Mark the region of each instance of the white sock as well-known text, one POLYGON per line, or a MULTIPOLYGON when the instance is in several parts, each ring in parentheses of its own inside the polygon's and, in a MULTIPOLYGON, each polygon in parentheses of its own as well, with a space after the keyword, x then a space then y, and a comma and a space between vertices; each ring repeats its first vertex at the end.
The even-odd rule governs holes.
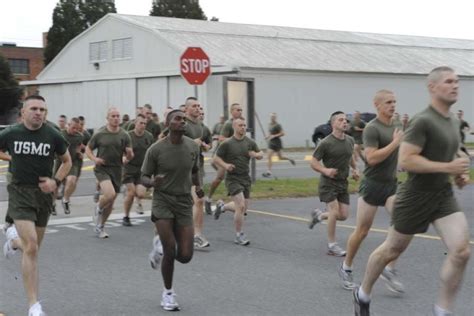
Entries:
POLYGON ((336 245, 338 243, 336 242, 331 242, 333 243, 328 243, 328 247, 332 247, 336 245))
POLYGON ((346 263, 344 260, 343 265, 343 270, 348 271, 352 271, 352 266, 350 266, 346 265, 346 263))
POLYGON ((453 314, 449 311, 442 308, 435 304, 433 309, 435 316, 448 316, 453 314))
POLYGON ((370 300, 370 296, 363 292, 362 287, 359 287, 358 294, 359 300, 365 303, 369 303, 371 299, 370 300))
POLYGON ((171 288, 172 289, 168 289, 164 288, 164 291, 166 295, 170 295, 174 293, 173 289, 171 288))

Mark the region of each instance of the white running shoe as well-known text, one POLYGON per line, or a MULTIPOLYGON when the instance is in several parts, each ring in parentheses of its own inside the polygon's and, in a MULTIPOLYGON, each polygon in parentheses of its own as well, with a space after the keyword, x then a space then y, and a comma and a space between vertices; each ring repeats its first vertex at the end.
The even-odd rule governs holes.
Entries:
POLYGON ((13 248, 12 241, 19 238, 16 228, 13 224, 12 226, 8 227, 5 233, 7 239, 4 245, 3 249, 3 253, 6 259, 8 259, 15 254, 18 250, 13 248))
POLYGON ((47 316, 45 312, 42 309, 41 303, 37 302, 36 303, 32 305, 29 309, 28 316, 47 316))
POLYGON ((204 236, 200 235, 195 235, 194 238, 194 247, 200 249, 205 248, 210 246, 210 244, 209 242, 204 236))
POLYGON ((338 257, 345 257, 346 255, 346 251, 344 251, 336 242, 335 244, 330 246, 328 243, 328 249, 327 254, 330 255, 338 257))
POLYGON ((246 246, 250 244, 250 242, 247 238, 245 234, 242 232, 241 232, 237 234, 235 239, 234 242, 239 245, 246 246))
POLYGON ((403 284, 399 281, 397 271, 395 270, 389 269, 385 267, 381 275, 381 278, 385 280, 387 288, 391 291, 398 294, 402 294, 405 292, 403 284))
POLYGON ((105 231, 103 225, 96 225, 94 229, 95 232, 98 238, 103 239, 108 238, 109 236, 105 231))
POLYGON ((179 304, 176 300, 176 295, 173 291, 169 292, 166 290, 164 290, 162 295, 162 299, 161 304, 162 308, 167 311, 176 311, 180 310, 179 304))
POLYGON ((153 248, 151 252, 149 254, 149 259, 152 269, 158 269, 159 265, 160 265, 163 254, 163 248, 158 234, 153 239, 153 248))
POLYGON ((144 210, 143 207, 141 203, 139 203, 137 204, 136 213, 141 215, 144 214, 144 210))

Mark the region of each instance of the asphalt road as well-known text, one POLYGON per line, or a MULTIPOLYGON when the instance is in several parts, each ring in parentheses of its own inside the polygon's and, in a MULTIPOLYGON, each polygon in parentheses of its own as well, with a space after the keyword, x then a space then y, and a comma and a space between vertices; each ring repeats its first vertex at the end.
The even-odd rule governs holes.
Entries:
MULTIPOLYGON (((174 286, 182 309, 179 315, 352 315, 351 294, 342 288, 337 272, 341 259, 326 255, 326 226, 320 225, 309 231, 306 221, 311 209, 321 206, 315 197, 302 199, 264 200, 252 202, 245 224, 245 230, 252 242, 247 248, 233 244, 232 215, 224 213, 218 222, 209 216, 205 216, 205 234, 212 244, 208 251, 196 251, 193 260, 187 265, 176 264, 174 286)), ((121 195, 118 199, 112 220, 108 226, 109 240, 99 240, 93 235, 90 215, 93 207, 91 197, 75 197, 72 201, 72 213, 69 217, 61 214, 51 220, 40 255, 40 298, 49 316, 82 315, 166 315, 159 306, 162 287, 160 274, 148 266, 147 255, 151 246, 152 226, 148 219, 149 214, 139 216, 133 213, 134 227, 121 227, 120 222, 122 207, 121 195)), ((400 276, 406 288, 406 294, 400 297, 389 292, 381 281, 377 282, 373 295, 372 311, 378 316, 413 315, 430 315, 431 304, 435 301, 439 269, 445 257, 445 250, 432 229, 426 235, 415 238, 399 262, 400 276)), ((25 315, 27 310, 19 269, 20 255, 8 260, 0 257, 0 310, 9 316, 25 315)), ((354 262, 355 281, 360 281, 369 253, 383 241, 389 222, 387 214, 381 208, 373 225, 376 231, 370 233, 354 262)), ((464 284, 456 303, 456 315, 471 316, 474 309, 474 261, 471 260, 466 271, 464 284)), ((474 185, 455 193, 467 214, 471 232, 471 247, 474 246, 474 185)), ((337 228, 339 243, 343 246, 355 223, 354 210, 356 196, 351 196, 351 216, 337 228)), ((6 203, 0 201, 0 217, 4 215, 6 203)), ((150 208, 150 201, 145 201, 146 210, 150 208)))

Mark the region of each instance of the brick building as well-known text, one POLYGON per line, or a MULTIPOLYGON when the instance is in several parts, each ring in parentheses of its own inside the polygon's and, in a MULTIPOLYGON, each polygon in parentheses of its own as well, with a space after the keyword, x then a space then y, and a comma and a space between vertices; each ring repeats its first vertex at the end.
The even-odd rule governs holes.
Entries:
MULTIPOLYGON (((4 43, 0 45, 0 52, 9 62, 11 70, 18 81, 24 81, 35 80, 37 76, 44 68, 43 53, 44 49, 36 47, 19 47, 12 43, 4 43)), ((25 92, 27 95, 36 93, 37 89, 37 86, 27 86, 25 92)))

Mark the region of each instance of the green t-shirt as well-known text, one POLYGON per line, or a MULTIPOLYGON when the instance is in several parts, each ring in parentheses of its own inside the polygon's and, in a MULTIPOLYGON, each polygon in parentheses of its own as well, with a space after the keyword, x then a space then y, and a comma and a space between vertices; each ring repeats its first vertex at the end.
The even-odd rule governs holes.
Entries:
MULTIPOLYGON (((159 125, 152 120, 151 120, 147 122, 146 127, 146 131, 150 132, 153 135, 154 139, 157 139, 161 132, 161 129, 159 125)), ((134 130, 135 126, 135 120, 130 120, 132 121, 127 122, 122 128, 126 130, 126 131, 130 131, 134 130)))
POLYGON ((194 139, 198 139, 198 138, 202 140, 204 134, 204 130, 202 122, 198 121, 194 121, 188 118, 187 118, 186 122, 184 135, 194 140, 194 139))
POLYGON ((360 120, 356 121, 357 120, 352 120, 350 123, 350 133, 351 135, 354 139, 356 143, 362 143, 362 136, 363 132, 361 131, 356 131, 354 127, 365 128, 366 125, 364 121, 360 120))
POLYGON ((140 171, 147 149, 153 144, 154 140, 153 135, 146 130, 142 136, 135 135, 137 134, 133 131, 128 132, 131 139, 133 147, 134 158, 125 165, 124 169, 126 173, 135 173, 140 171))
POLYGON ((0 150, 4 151, 8 151, 12 158, 10 166, 12 175, 12 183, 18 185, 37 186, 39 182, 39 177, 52 177, 53 164, 56 155, 62 156, 67 150, 68 144, 60 132, 47 124, 43 124, 38 130, 33 131, 28 129, 22 124, 17 124, 0 132, 0 150))
MULTIPOLYGON (((363 133, 363 143, 365 148, 369 148, 369 147, 378 149, 383 148, 390 144, 393 139, 393 134, 396 127, 392 122, 391 125, 386 125, 376 118, 369 122, 366 126, 363 133)), ((396 181, 397 177, 398 147, 383 161, 373 166, 366 165, 364 172, 364 176, 370 179, 380 182, 391 182, 396 181)))
MULTIPOLYGON (((319 161, 322 161, 326 168, 333 168, 338 170, 337 174, 334 179, 339 180, 346 180, 349 174, 350 162, 352 158, 354 146, 354 140, 351 136, 345 135, 343 139, 338 139, 332 134, 330 134, 321 141, 312 155, 319 161)), ((327 178, 324 174, 321 176, 327 178)))
POLYGON ((221 134, 220 135, 226 138, 228 138, 232 137, 234 133, 233 126, 233 120, 232 118, 228 120, 224 123, 224 124, 221 130, 221 134))
POLYGON ((68 134, 66 130, 62 130, 61 133, 62 135, 66 140, 69 144, 68 150, 70 154, 71 158, 73 164, 78 162, 81 160, 79 155, 78 152, 78 147, 82 145, 83 143, 83 134, 79 133, 76 133, 72 135, 68 134))
MULTIPOLYGON (((445 117, 430 106, 428 108, 417 114, 413 117, 405 133, 403 141, 418 146, 422 148, 421 155, 431 161, 444 162, 449 162, 453 160, 460 147, 459 121, 451 112, 449 117, 445 117)), ((435 191, 444 187, 450 184, 449 174, 443 173, 430 173, 420 174, 409 172, 406 183, 406 187, 416 191, 435 191)))
POLYGON ((163 184, 155 189, 155 192, 162 192, 173 195, 177 195, 190 194, 192 183, 191 171, 198 172, 199 152, 198 145, 190 138, 183 136, 183 141, 179 144, 172 144, 168 137, 154 143, 147 151, 141 170, 143 175, 147 176, 164 175, 164 180, 163 184))
POLYGON ((250 160, 249 151, 259 152, 260 150, 255 142, 251 139, 245 136, 240 140, 239 140, 233 136, 232 137, 221 143, 217 151, 217 156, 219 156, 224 162, 232 164, 235 166, 234 170, 230 172, 226 172, 226 176, 243 176, 241 175, 249 176, 249 162, 250 160))
POLYGON ((105 164, 103 167, 122 167, 122 158, 126 148, 132 146, 131 141, 129 134, 122 129, 115 133, 110 132, 107 128, 103 128, 98 130, 92 137, 89 142, 88 145, 91 150, 97 149, 96 157, 101 158, 105 160, 105 164))
MULTIPOLYGON (((278 123, 269 123, 269 131, 270 135, 274 135, 279 134, 283 130, 281 125, 278 123)), ((273 145, 277 145, 281 144, 280 139, 280 137, 278 137, 270 139, 269 144, 270 145, 275 144, 273 145)))
POLYGON ((223 127, 224 125, 224 123, 216 123, 213 128, 212 133, 213 137, 215 135, 220 135, 223 127))

